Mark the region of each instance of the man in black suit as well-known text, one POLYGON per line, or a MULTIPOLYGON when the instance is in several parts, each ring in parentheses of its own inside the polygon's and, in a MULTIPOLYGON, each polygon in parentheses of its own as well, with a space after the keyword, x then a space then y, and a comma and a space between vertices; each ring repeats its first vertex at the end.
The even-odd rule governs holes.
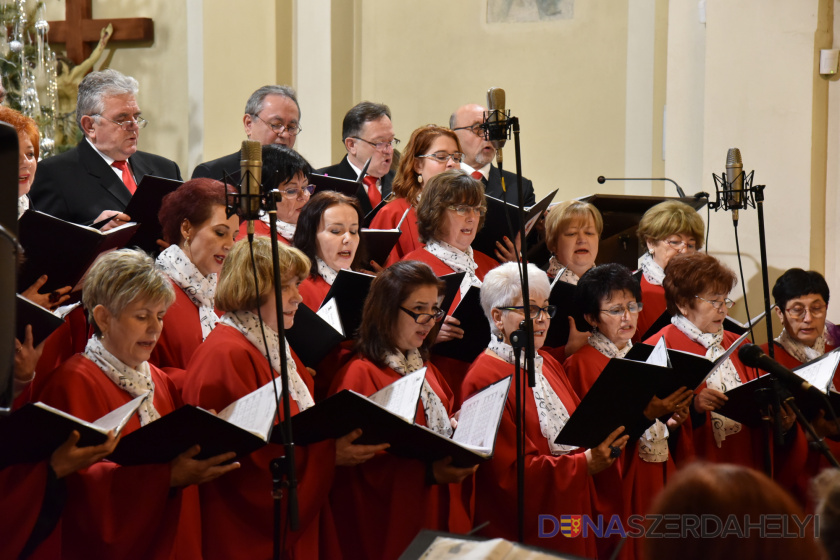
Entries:
POLYGON ((317 173, 356 181, 369 158, 371 161, 364 179, 356 194, 365 216, 380 202, 391 193, 391 186, 394 174, 390 169, 395 147, 400 141, 395 138, 390 110, 386 105, 364 101, 351 108, 344 117, 342 135, 347 153, 340 163, 315 171, 317 173))
MULTIPOLYGON (((492 162, 496 155, 496 150, 489 141, 485 140, 484 133, 480 126, 484 120, 484 115, 487 109, 477 104, 468 104, 457 109, 450 117, 450 128, 457 134, 465 157, 461 164, 463 170, 484 182, 486 194, 513 204, 518 204, 518 194, 516 174, 504 169, 506 194, 502 191, 501 179, 502 175, 497 167, 493 166, 492 162)), ((523 177, 522 182, 525 204, 530 207, 536 203, 533 186, 531 181, 523 177)))
POLYGON ((137 80, 110 69, 89 74, 80 82, 76 113, 77 124, 86 137, 74 148, 64 153, 46 159, 40 163, 30 193, 34 205, 40 210, 71 222, 89 224, 112 218, 102 229, 106 230, 122 224, 131 218, 120 212, 126 207, 136 187, 145 175, 151 175, 181 180, 180 172, 176 163, 160 156, 138 151, 137 146, 139 131, 148 123, 142 116, 135 97, 139 88, 137 80))
MULTIPOLYGON (((243 122, 246 135, 251 140, 259 141, 261 145, 278 144, 293 148, 295 143, 297 134, 301 133, 300 122, 300 109, 295 92, 290 86, 268 85, 257 89, 249 98, 246 104, 243 122)), ((204 177, 221 180, 226 172, 232 181, 238 183, 241 175, 241 151, 200 164, 193 171, 192 178, 204 177)))

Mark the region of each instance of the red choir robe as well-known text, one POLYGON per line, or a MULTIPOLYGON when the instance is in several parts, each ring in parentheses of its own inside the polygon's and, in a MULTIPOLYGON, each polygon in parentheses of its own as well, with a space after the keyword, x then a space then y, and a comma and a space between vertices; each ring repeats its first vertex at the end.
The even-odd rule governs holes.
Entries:
MULTIPOLYGON (((383 452, 363 464, 353 467, 338 467, 330 498, 342 549, 353 551, 354 557, 372 560, 397 558, 422 529, 465 533, 471 529, 472 521, 470 504, 472 484, 472 476, 459 484, 431 485, 426 484, 426 464, 418 460, 402 458, 383 452)), ((365 395, 370 395, 401 378, 400 374, 386 366, 380 366, 359 355, 340 372, 333 385, 333 393, 349 389, 365 395)), ((453 414, 453 394, 437 369, 427 361, 426 379, 449 413, 453 414)), ((418 406, 415 424, 427 425, 422 406, 418 406)))
MULTIPOLYGON (((801 426, 797 422, 793 427, 794 432, 785 446, 781 448, 777 448, 774 456, 775 480, 796 498, 806 511, 813 512, 816 506, 811 495, 811 479, 831 465, 818 450, 810 446, 808 436, 801 426)), ((793 357, 779 343, 774 343, 774 359, 788 369, 793 369, 802 365, 800 361, 793 357)), ((825 438, 825 442, 835 457, 840 457, 840 442, 825 438)), ((840 383, 835 374, 833 385, 835 390, 840 390, 840 383)), ((827 343, 825 349, 826 353, 834 349, 833 345, 827 343)), ((768 343, 760 346, 764 352, 768 353, 768 343)))
POLYGON ((190 299, 184 290, 173 283, 173 287, 176 295, 175 302, 168 308, 164 320, 163 329, 149 360, 151 364, 165 370, 180 391, 183 386, 184 371, 193 353, 203 341, 202 332, 198 308, 190 299))
POLYGON ((640 283, 643 308, 639 314, 636 333, 632 339, 632 343, 640 342, 647 331, 667 309, 664 290, 663 286, 651 284, 642 274, 640 283))
MULTIPOLYGON (((734 463, 764 472, 764 452, 765 438, 761 430, 752 429, 742 423, 740 432, 727 436, 719 449, 715 442, 710 413, 706 411, 704 423, 693 426, 694 451, 698 459, 719 463, 734 463)), ((707 350, 700 344, 692 341, 674 325, 669 325, 644 342, 654 346, 661 337, 665 337, 667 348, 704 356, 707 350)), ((730 358, 736 369, 743 384, 758 377, 755 370, 747 367, 739 360, 735 351, 730 358)), ((727 350, 739 336, 724 330, 722 346, 727 350)), ((705 383, 697 388, 697 393, 706 387, 705 383)), ((691 413, 696 414, 693 401, 691 413)))
POLYGON ((321 275, 317 273, 317 269, 313 262, 313 268, 316 268, 315 274, 307 276, 299 286, 299 292, 304 304, 312 310, 317 311, 323 302, 331 287, 321 275))
MULTIPOLYGON (((62 519, 62 558, 71 559, 143 559, 200 558, 200 526, 198 492, 195 486, 178 489, 170 489, 170 464, 160 464, 124 467, 104 460, 67 477, 68 496, 62 519)), ((48 382, 33 398, 88 421, 93 421, 133 399, 107 377, 96 364, 79 353, 53 372, 48 382)), ((151 375, 155 386, 154 406, 163 417, 183 404, 174 385, 164 372, 150 364, 151 375)), ((126 435, 140 428, 139 420, 135 414, 121 433, 126 435)))
MULTIPOLYGON (((261 220, 253 220, 255 236, 269 237, 270 233, 270 229, 269 225, 261 220)), ((236 241, 247 239, 247 225, 246 221, 241 221, 239 232, 235 240, 236 241)), ((275 233, 275 236, 280 243, 291 246, 291 242, 287 240, 283 237, 275 233)))
MULTIPOLYGON (((631 514, 645 515, 650 512, 652 503, 668 481, 676 472, 678 467, 683 466, 693 460, 694 455, 690 417, 676 430, 670 430, 669 439, 673 440, 671 444, 667 461, 659 463, 645 461, 638 456, 639 442, 629 442, 621 459, 623 494, 625 505, 631 514)), ((600 374, 608 364, 609 358, 593 347, 587 344, 566 360, 564 365, 570 384, 582 400, 600 374)), ((634 539, 635 557, 642 558, 642 539, 634 539)))
POLYGON ((50 373, 74 355, 84 351, 89 335, 89 328, 86 313, 83 306, 78 306, 65 317, 64 323, 44 340, 44 347, 35 369, 37 373, 36 378, 33 382, 33 388, 37 393, 37 388, 46 383, 50 373))
MULTIPOLYGON (((49 459, 37 463, 12 465, 0 470, 0 511, 7 512, 4 522, 0 524, 0 558, 18 558, 26 545, 39 520, 45 498, 56 503, 63 503, 64 499, 55 494, 62 491, 64 481, 49 482, 49 459)), ((41 541, 28 558, 32 560, 50 560, 61 557, 61 531, 59 518, 49 534, 41 541)), ((28 385, 24 392, 15 402, 15 409, 29 402, 30 389, 28 385)))
MULTIPOLYGON (((467 362, 433 354, 431 361, 439 370, 454 393, 456 405, 462 402, 461 388, 466 371, 471 365, 467 362)), ((424 249, 419 249, 409 253, 403 257, 404 261, 414 260, 423 262, 429 265, 438 277, 456 272, 435 256, 424 249)), ((479 279, 483 281, 486 273, 499 265, 498 261, 474 249, 473 258, 477 265, 476 274, 479 279)), ((447 314, 451 314, 457 306, 462 297, 458 291, 447 314)))
MULTIPOLYGON (((586 558, 609 557, 610 550, 616 543, 607 539, 598 539, 591 535, 585 540, 582 535, 568 539, 558 531, 554 537, 539 537, 540 515, 553 515, 559 521, 561 515, 588 515, 595 522, 598 515, 604 515, 604 528, 615 513, 623 519, 626 512, 623 504, 619 468, 615 465, 591 477, 583 449, 564 455, 552 456, 547 439, 542 433, 531 388, 526 394, 525 445, 525 486, 524 543, 586 558)), ((503 413, 492 459, 481 464, 476 474, 476 493, 475 518, 477 523, 490 522, 480 534, 492 538, 517 539, 516 410, 515 389, 512 384, 503 413)), ((494 382, 514 373, 514 366, 485 352, 479 355, 467 372, 462 391, 465 399, 494 382)), ((543 373, 571 416, 580 401, 569 383, 563 367, 544 351, 539 350, 543 360, 543 373)), ((550 533, 555 527, 549 522, 541 529, 550 533)))
POLYGON ((425 246, 420 240, 417 225, 416 209, 409 204, 405 198, 399 197, 386 204, 377 214, 372 221, 370 227, 372 229, 395 229, 406 210, 410 210, 402 224, 401 229, 402 233, 396 245, 389 255, 385 265, 387 267, 396 262, 403 260, 404 256, 417 249, 421 249, 425 246))
MULTIPOLYGON (((207 560, 271 558, 273 542, 273 518, 272 479, 269 463, 285 453, 281 445, 270 444, 239 460, 241 468, 200 486, 203 545, 203 558, 207 560)), ((264 355, 234 328, 220 323, 194 354, 188 366, 183 395, 186 402, 209 409, 220 411, 231 403, 271 381, 272 373, 264 355)), ((335 542, 330 536, 329 513, 324 511, 335 468, 335 441, 326 441, 295 449, 298 487, 300 530, 287 533, 283 557, 290 559, 319 558, 319 538, 322 556, 333 557, 340 552, 324 548, 335 542), (326 532, 319 531, 323 519, 326 532)), ((312 379, 303 365, 293 353, 298 373, 312 392, 312 379)), ((291 400, 292 416, 299 411, 296 401, 291 400)), ((284 498, 283 517, 285 523, 286 502, 284 498)))

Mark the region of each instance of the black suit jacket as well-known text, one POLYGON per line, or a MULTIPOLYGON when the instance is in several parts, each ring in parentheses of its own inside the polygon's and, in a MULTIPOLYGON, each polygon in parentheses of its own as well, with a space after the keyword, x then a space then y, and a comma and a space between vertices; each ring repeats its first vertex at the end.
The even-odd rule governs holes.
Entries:
MULTIPOLYGON (((502 190, 500 170, 495 166, 491 165, 487 180, 485 183, 485 194, 505 201, 514 205, 518 205, 518 191, 517 187, 516 174, 505 170, 504 172, 505 184, 507 191, 505 195, 502 190)), ((536 203, 534 189, 531 181, 523 177, 522 182, 525 204, 527 206, 532 206, 536 203)))
MULTIPOLYGON (((114 171, 84 138, 76 147, 64 153, 45 159, 39 164, 30 193, 31 199, 39 210, 67 221, 89 225, 104 210, 124 210, 132 195, 114 171)), ((147 175, 182 180, 178 166, 175 162, 153 154, 137 151, 128 160, 137 184, 147 175)))
MULTIPOLYGON (((350 164, 346 155, 340 163, 314 171, 319 174, 325 174, 329 176, 352 180, 357 180, 357 173, 350 164)), ((355 197, 360 201, 363 216, 367 215, 372 209, 371 204, 363 185, 360 185, 355 197)), ((381 178, 380 183, 382 199, 385 199, 391 192, 394 171, 389 171, 389 173, 381 178)))
POLYGON ((235 184, 239 183, 241 172, 241 152, 235 152, 235 153, 213 160, 199 164, 193 172, 191 178, 209 178, 221 181, 225 172, 235 184))

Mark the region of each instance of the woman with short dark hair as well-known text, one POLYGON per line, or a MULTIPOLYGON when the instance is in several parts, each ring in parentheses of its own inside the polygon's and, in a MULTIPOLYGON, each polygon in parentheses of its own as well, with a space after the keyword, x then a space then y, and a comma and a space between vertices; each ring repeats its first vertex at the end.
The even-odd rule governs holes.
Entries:
MULTIPOLYGON (((306 159, 293 149, 279 144, 262 145, 262 165, 261 176, 262 188, 264 192, 276 189, 280 191, 280 197, 276 204, 277 218, 275 235, 280 243, 291 246, 300 213, 314 191, 314 187, 308 183, 312 168, 306 159)), ((259 219, 253 221, 255 235, 266 236, 270 235, 270 221, 268 213, 261 212, 259 219)), ((243 225, 236 240, 246 238, 247 228, 243 225)))
POLYGON ((322 191, 313 196, 300 213, 293 241, 293 245, 304 253, 313 265, 307 277, 300 286, 300 292, 304 302, 311 310, 317 310, 321 305, 340 269, 357 270, 361 262, 360 231, 363 219, 360 206, 356 199, 334 191, 322 191))
MULTIPOLYGON (((569 382, 563 367, 541 348, 555 310, 548 302, 549 282, 545 273, 532 264, 527 267, 531 301, 523 302, 518 264, 506 262, 488 273, 481 288, 481 305, 490 325, 491 339, 487 349, 476 358, 465 377, 462 392, 465 398, 514 373, 516 353, 510 342, 511 333, 517 330, 527 313, 533 319, 536 385, 524 391, 525 413, 524 449, 526 486, 524 543, 589 558, 609 557, 615 542, 590 536, 570 539, 564 536, 540 537, 540 515, 585 515, 592 519, 601 514, 607 519, 624 512, 619 471, 614 465, 628 439, 619 425, 598 447, 587 449, 555 443, 556 438, 580 402, 569 382)), ((476 519, 490 521, 482 535, 516 540, 517 485, 516 481, 517 431, 515 388, 511 386, 499 428, 493 457, 479 468, 476 477, 476 519)), ((520 362, 525 363, 524 352, 520 351, 520 362)))
MULTIPOLYGON (((565 361, 564 365, 570 381, 579 397, 583 399, 611 359, 625 357, 633 346, 631 339, 635 333, 638 314, 642 307, 639 286, 627 268, 619 264, 612 263, 598 266, 585 272, 578 282, 577 303, 579 311, 594 330, 586 345, 565 361)), ((643 412, 646 424, 653 423, 636 442, 632 442, 622 461, 622 481, 624 488, 625 504, 632 514, 647 514, 653 500, 666 482, 676 472, 677 462, 686 463, 693 458, 692 433, 680 427, 689 416, 689 405, 693 395, 692 388, 683 387, 664 399, 653 397, 643 412), (658 419, 665 416, 669 417, 665 423, 658 419)), ((636 541, 634 546, 639 547, 640 542, 636 541)))
POLYGON ((175 301, 168 311, 164 328, 150 359, 151 363, 163 368, 175 368, 168 371, 179 390, 183 385, 183 372, 196 348, 210 333, 218 321, 213 302, 219 273, 238 233, 240 220, 235 215, 228 217, 226 213, 226 194, 233 189, 216 180, 201 178, 188 181, 164 197, 158 216, 163 229, 164 241, 170 244, 157 258, 156 263, 167 274, 175 289, 175 301))
MULTIPOLYGON (((461 533, 471 530, 468 498, 460 483, 474 472, 475 468, 456 468, 448 457, 431 463, 381 454, 362 465, 338 473, 330 496, 342 550, 351 550, 358 558, 385 559, 398 557, 421 529, 461 533)), ((454 412, 453 393, 434 365, 428 361, 428 348, 444 314, 437 304, 443 294, 443 284, 426 264, 415 261, 402 261, 387 268, 373 281, 364 309, 357 345, 359 353, 336 378, 332 391, 353 390, 364 395, 370 395, 408 374, 426 367, 425 378, 415 422, 448 437, 453 432, 450 417, 454 412)))
MULTIPOLYGON (((737 280, 734 272, 712 256, 701 253, 675 255, 668 263, 663 284, 668 310, 672 315, 671 324, 646 341, 647 344, 656 344, 661 337, 665 338, 667 347, 703 356, 713 362, 734 343, 738 336, 723 329, 723 322, 734 302, 728 297, 737 280)), ((761 433, 717 413, 727 399, 724 392, 758 377, 755 370, 744 366, 734 352, 706 381, 696 393, 691 409, 695 451, 699 458, 715 462, 731 462, 758 469, 764 468, 764 438, 761 433)))

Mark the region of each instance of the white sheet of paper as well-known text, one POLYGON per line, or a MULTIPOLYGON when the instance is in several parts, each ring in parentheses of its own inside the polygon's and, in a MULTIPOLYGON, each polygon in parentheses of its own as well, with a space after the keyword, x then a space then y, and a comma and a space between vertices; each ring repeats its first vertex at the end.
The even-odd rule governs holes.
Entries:
POLYGON ((503 412, 511 380, 509 376, 505 381, 497 383, 483 390, 466 400, 461 407, 457 427, 452 438, 455 442, 485 454, 491 454, 500 417, 503 412))
POLYGON ((417 405, 425 376, 426 368, 425 367, 405 376, 370 396, 369 399, 383 408, 411 423, 415 420, 417 405))
MULTIPOLYGON (((269 439, 268 434, 275 419, 277 403, 271 381, 256 390, 235 401, 218 413, 218 417, 227 421, 265 440, 269 439)), ((282 391, 281 378, 274 379, 277 389, 276 396, 281 395, 282 391)))
POLYGON ((717 358, 715 364, 705 377, 703 381, 707 380, 709 376, 711 376, 731 355, 734 352, 740 347, 744 340, 748 337, 750 333, 746 332, 735 341, 723 355, 717 358))
POLYGON ((670 361, 667 347, 665 343, 665 338, 664 336, 659 339, 649 357, 645 362, 649 364, 664 367, 670 367, 670 361))
POLYGON ((827 393, 835 372, 840 364, 840 352, 834 350, 822 359, 807 363, 793 370, 799 376, 824 393, 827 393))
POLYGON ((337 305, 335 298, 331 298, 328 302, 324 303, 316 313, 320 317, 328 323, 338 332, 343 336, 345 335, 343 330, 337 305))

